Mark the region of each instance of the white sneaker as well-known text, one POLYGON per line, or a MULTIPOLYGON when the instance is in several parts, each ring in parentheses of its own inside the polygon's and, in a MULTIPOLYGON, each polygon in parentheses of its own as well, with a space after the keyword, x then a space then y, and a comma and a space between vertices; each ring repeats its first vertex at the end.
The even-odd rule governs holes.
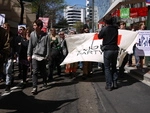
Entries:
POLYGON ((33 94, 37 94, 37 88, 33 88, 31 92, 33 94))

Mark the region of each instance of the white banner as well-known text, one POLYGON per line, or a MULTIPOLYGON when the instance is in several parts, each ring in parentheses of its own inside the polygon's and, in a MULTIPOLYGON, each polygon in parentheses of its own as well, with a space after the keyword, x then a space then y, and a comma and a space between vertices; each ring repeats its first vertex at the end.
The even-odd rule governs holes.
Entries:
POLYGON ((136 45, 135 52, 137 56, 150 56, 150 30, 141 30, 143 31, 138 31, 138 34, 136 40, 136 45))
MULTIPOLYGON (((62 65, 75 62, 82 61, 103 62, 103 53, 100 48, 102 44, 102 38, 100 41, 98 38, 98 34, 92 33, 83 33, 85 34, 68 35, 67 34, 66 39, 68 50, 68 54, 67 56, 61 64, 62 65)), ((118 56, 119 64, 120 65, 122 61, 123 57, 124 57, 126 52, 131 53, 133 53, 133 46, 135 43, 135 38, 137 34, 137 32, 125 30, 119 30, 118 41, 118 46, 120 47, 120 51, 118 56)))
POLYGON ((2 26, 5 22, 5 14, 0 14, 0 26, 2 26))

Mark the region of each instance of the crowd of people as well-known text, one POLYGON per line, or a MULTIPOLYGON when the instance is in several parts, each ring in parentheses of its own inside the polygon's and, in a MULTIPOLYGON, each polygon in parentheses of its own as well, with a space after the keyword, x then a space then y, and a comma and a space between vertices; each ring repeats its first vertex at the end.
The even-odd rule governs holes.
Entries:
MULTIPOLYGON (((26 87, 28 77, 32 79, 32 83, 33 87, 31 93, 37 94, 38 88, 38 76, 39 72, 43 80, 43 88, 47 88, 47 82, 54 81, 54 70, 57 69, 57 75, 61 77, 62 68, 60 65, 63 60, 64 60, 68 53, 67 46, 65 39, 65 32, 63 31, 57 32, 55 28, 50 29, 49 33, 46 33, 41 30, 43 26, 43 22, 38 19, 33 22, 33 32, 30 28, 26 28, 22 26, 19 28, 17 36, 13 35, 11 31, 9 23, 4 23, 2 27, 0 27, 0 81, 6 84, 5 92, 10 92, 14 81, 14 61, 16 61, 17 66, 19 73, 17 78, 22 79, 21 83, 19 86, 21 89, 26 87), (48 65, 48 72, 47 69, 47 63, 48 65), (28 74, 30 71, 30 75, 28 74)), ((115 88, 118 88, 117 82, 118 76, 123 77, 124 73, 124 69, 125 65, 131 66, 133 65, 132 61, 132 57, 134 54, 136 61, 136 67, 142 69, 143 67, 143 62, 144 56, 137 56, 133 46, 133 54, 127 54, 124 58, 122 65, 119 68, 119 74, 116 67, 119 48, 117 44, 118 33, 118 29, 126 29, 126 22, 120 22, 118 26, 114 26, 112 18, 104 18, 105 26, 101 30, 98 35, 100 39, 103 38, 103 45, 102 50, 104 53, 104 63, 97 63, 97 66, 101 66, 105 74, 106 82, 106 90, 110 91, 115 88)), ((92 75, 92 66, 93 62, 85 61, 83 62, 78 62, 74 63, 66 64, 65 68, 65 72, 70 74, 71 79, 75 74, 78 68, 82 68, 83 74, 82 79, 84 80, 88 77, 92 75)), ((134 31, 139 30, 145 30, 145 23, 140 23, 138 30, 134 25, 132 29, 134 31)), ((85 24, 82 29, 81 33, 89 33, 89 27, 85 24)), ((73 30, 68 33, 71 35, 75 35, 76 31, 73 30)))

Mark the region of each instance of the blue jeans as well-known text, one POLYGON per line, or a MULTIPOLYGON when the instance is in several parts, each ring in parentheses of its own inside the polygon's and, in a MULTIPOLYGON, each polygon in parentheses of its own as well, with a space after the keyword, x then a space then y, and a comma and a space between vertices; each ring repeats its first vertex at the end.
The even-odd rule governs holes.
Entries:
POLYGON ((116 67, 118 54, 118 50, 105 50, 104 53, 104 67, 105 71, 106 85, 110 87, 112 86, 113 81, 116 81, 118 77, 117 71, 116 67))
POLYGON ((83 62, 79 61, 79 66, 78 64, 79 68, 83 68, 83 62))
POLYGON ((6 85, 11 85, 12 79, 13 79, 12 72, 13 64, 13 60, 12 59, 8 59, 5 65, 4 66, 5 71, 6 75, 6 85))

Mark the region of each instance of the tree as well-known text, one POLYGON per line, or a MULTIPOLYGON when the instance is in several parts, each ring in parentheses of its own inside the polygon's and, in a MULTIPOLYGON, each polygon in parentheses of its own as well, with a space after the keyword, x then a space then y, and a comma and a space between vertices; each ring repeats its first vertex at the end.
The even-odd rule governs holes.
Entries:
POLYGON ((19 3, 21 8, 20 19, 19 25, 20 23, 20 25, 23 24, 23 20, 24 12, 24 2, 32 2, 37 0, 17 0, 19 3))
POLYGON ((64 1, 65 0, 33 0, 33 12, 36 12, 37 14, 36 18, 38 19, 40 17, 48 17, 50 21, 49 23, 51 27, 55 25, 56 21, 57 18, 61 18, 63 10, 66 5, 64 1))
POLYGON ((79 21, 75 23, 73 27, 75 28, 78 33, 81 33, 81 31, 83 27, 84 23, 79 21))
POLYGON ((47 0, 46 7, 45 5, 44 14, 43 12, 44 16, 45 16, 49 17, 51 22, 50 21, 50 25, 51 27, 55 25, 57 18, 61 18, 62 17, 62 13, 65 6, 66 6, 64 2, 64 0, 47 0))
POLYGON ((65 0, 16 0, 19 2, 21 9, 20 20, 19 24, 23 24, 24 7, 24 2, 31 2, 32 4, 32 11, 36 13, 37 13, 37 14, 36 18, 38 19, 40 17, 48 17, 53 20, 52 22, 56 23, 53 21, 57 19, 55 18, 58 18, 62 13, 62 11, 66 5, 64 1, 65 0))
POLYGON ((58 22, 55 26, 57 28, 68 28, 68 24, 66 19, 62 18, 60 18, 58 22))
POLYGON ((19 25, 20 23, 20 25, 23 24, 23 20, 24 10, 24 5, 23 0, 17 0, 19 3, 21 8, 20 19, 19 25))

